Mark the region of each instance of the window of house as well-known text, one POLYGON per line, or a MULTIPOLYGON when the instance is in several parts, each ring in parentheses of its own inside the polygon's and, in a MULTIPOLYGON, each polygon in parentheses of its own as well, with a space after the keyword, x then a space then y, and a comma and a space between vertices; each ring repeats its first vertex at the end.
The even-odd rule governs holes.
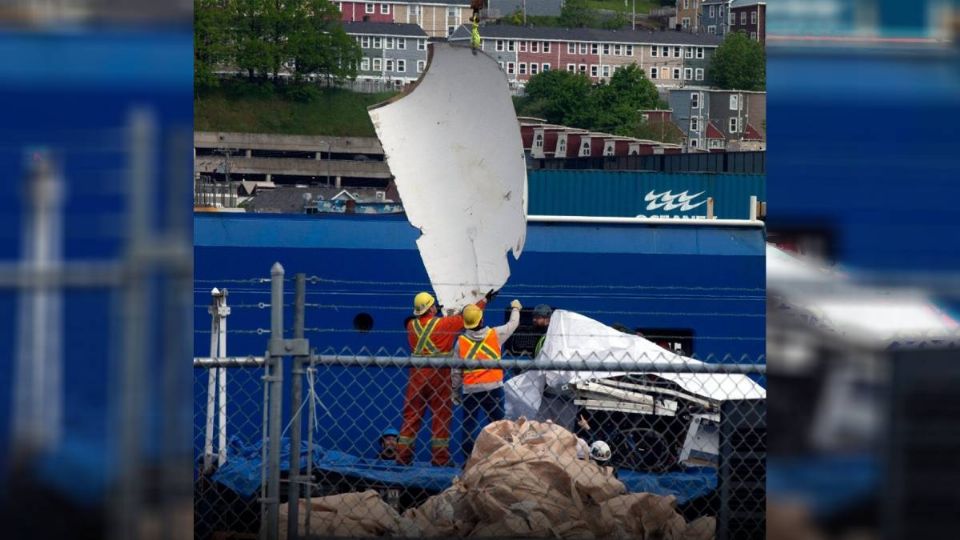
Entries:
POLYGON ((618 44, 613 46, 613 55, 616 56, 621 56, 622 54, 622 46, 618 44))
POLYGON ((662 57, 666 58, 669 57, 669 47, 667 46, 663 46, 661 50, 661 53, 662 57))
POLYGON ((689 9, 689 0, 683 0, 683 9, 689 9))
POLYGON ((367 14, 371 14, 375 13, 375 5, 371 3, 366 3, 365 6, 365 13, 367 14))
POLYGON ((515 64, 512 62, 508 62, 507 65, 507 73, 510 74, 514 74, 515 70, 515 64))
POLYGON ((695 117, 694 117, 690 119, 690 131, 695 132, 699 132, 699 119, 695 117))
POLYGON ((681 69, 679 68, 673 68, 672 75, 673 79, 678 80, 680 79, 681 73, 681 69))
POLYGON ((361 61, 360 66, 360 70, 363 71, 369 71, 370 67, 370 59, 366 57, 363 57, 361 61))
POLYGON ((449 36, 453 34, 456 28, 455 26, 448 26, 447 29, 447 35, 449 36))
POLYGON ((551 67, 552 66, 548 63, 544 63, 543 65, 542 63, 542 71, 545 72, 550 71, 551 67))
POLYGON ((579 73, 584 74, 588 73, 587 72, 587 65, 583 64, 580 64, 579 67, 579 73))
POLYGON ((699 108, 700 100, 700 96, 699 92, 694 92, 690 94, 691 102, 691 108, 693 109, 697 109, 699 108))
POLYGON ((650 70, 650 78, 653 79, 658 79, 658 77, 659 71, 657 67, 651 67, 650 70))
POLYGON ((535 63, 530 63, 530 75, 536 75, 539 71, 539 64, 535 63))
POLYGON ((703 59, 704 57, 704 48, 699 46, 696 50, 696 58, 699 59, 703 59))
POLYGON ((730 133, 735 133, 739 132, 739 118, 735 117, 729 119, 729 129, 730 133))
POLYGON ((589 139, 582 141, 581 146, 581 155, 586 156, 590 156, 591 150, 590 143, 589 139))
POLYGON ((407 72, 406 71, 406 60, 402 59, 398 59, 397 62, 397 71, 403 73, 407 72))
POLYGON ((381 4, 380 7, 380 13, 383 14, 389 14, 390 12, 390 5, 388 4, 381 4))
POLYGON ((388 37, 384 38, 384 48, 387 49, 393 49, 394 47, 394 38, 392 37, 388 37))
POLYGON ((651 46, 651 57, 657 57, 658 55, 658 47, 656 46, 651 46))
POLYGON ((602 65, 601 68, 601 76, 606 78, 611 76, 610 75, 610 66, 608 65, 602 65))
POLYGON ((676 58, 680 58, 682 54, 682 48, 678 46, 674 48, 674 52, 673 56, 676 58))
POLYGON ((372 48, 377 49, 381 49, 382 47, 382 39, 379 37, 373 37, 372 40, 372 48))
POLYGON ((527 50, 527 42, 525 41, 520 41, 519 44, 519 52, 526 52, 527 50))
POLYGON ((385 62, 385 71, 394 71, 394 60, 392 59, 386 59, 385 62))
POLYGON ((417 50, 422 51, 426 50, 426 47, 427 43, 425 39, 418 39, 417 42, 417 50))
POLYGON ((709 34, 715 35, 716 33, 716 26, 714 25, 709 25, 707 28, 708 35, 709 34))
POLYGON ((599 54, 599 44, 594 43, 590 45, 591 49, 591 55, 595 55, 599 54))
POLYGON ((364 48, 370 48, 370 37, 368 36, 363 36, 361 39, 361 47, 364 48))
POLYGON ((382 71, 382 59, 380 58, 373 58, 372 61, 372 70, 375 71, 382 71))
POLYGON ((722 20, 724 17, 724 5, 723 7, 722 5, 718 7, 718 18, 722 20))
POLYGON ((690 18, 685 16, 682 20, 682 28, 685 29, 689 29, 690 27, 690 18))
POLYGON ((561 154, 565 154, 566 146, 566 139, 561 137, 558 141, 557 146, 557 153, 561 154))
POLYGON ((756 23, 757 25, 757 12, 753 11, 751 11, 751 18, 750 16, 751 24, 755 25, 756 23))
POLYGON ((542 46, 541 48, 543 53, 549 53, 551 49, 551 45, 550 42, 542 42, 542 46))
POLYGON ((516 47, 516 42, 511 40, 512 41, 507 41, 507 50, 510 52, 514 52, 516 47))
POLYGON ((729 100, 730 110, 734 111, 739 110, 739 94, 732 94, 729 96, 729 100))
POLYGON ((729 15, 729 19, 728 26, 732 26, 735 25, 736 21, 736 14, 730 10, 729 15))
POLYGON ((693 72, 692 68, 684 68, 684 80, 692 80, 693 76, 693 72))
POLYGON ((575 72, 576 70, 576 65, 574 64, 567 64, 567 66, 566 67, 568 72, 575 72))
POLYGON ((499 52, 501 52, 505 50, 505 44, 503 40, 497 40, 495 50, 499 52))
POLYGON ((709 8, 709 15, 712 19, 713 18, 716 16, 715 6, 711 5, 709 8))
POLYGON ((746 12, 741 12, 740 17, 740 24, 745 26, 747 23, 746 24, 747 19, 747 15, 746 12))
POLYGON ((687 47, 685 50, 685 58, 690 59, 694 58, 694 48, 692 47, 687 47))
POLYGON ((698 81, 703 81, 704 79, 704 69, 702 68, 696 68, 695 73, 695 80, 698 81))
POLYGON ((405 50, 406 48, 406 38, 396 38, 396 48, 401 50, 405 50))
POLYGON ((457 8, 453 6, 449 6, 447 12, 447 16, 450 18, 455 18, 457 15, 457 8))
POLYGON ((534 145, 532 145, 536 148, 542 148, 543 146, 543 134, 541 133, 537 133, 534 138, 534 145))
POLYGON ((539 52, 540 48, 540 42, 534 41, 530 43, 530 46, 531 52, 535 53, 539 52))
POLYGON ((587 54, 588 50, 588 45, 585 43, 580 43, 579 46, 579 54, 587 54))
POLYGON ((599 74, 599 67, 596 65, 591 65, 590 68, 590 73, 591 77, 597 77, 599 74))
POLYGON ((527 71, 527 64, 523 62, 522 62, 518 64, 519 72, 520 75, 526 75, 527 71))
POLYGON ((576 52, 576 43, 568 43, 567 46, 567 50, 568 54, 575 54, 576 52))
POLYGON ((757 33, 755 32, 751 32, 750 35, 751 39, 756 40, 757 38, 757 33))
MULTIPOLYGON (((426 61, 422 60, 418 60, 417 63, 417 73, 421 73, 425 70, 426 61)), ((500 65, 501 69, 503 68, 503 64, 501 61, 500 65)))
POLYGON ((699 147, 698 146, 698 139, 694 138, 690 140, 690 147, 695 148, 699 147))
POLYGON ((611 54, 610 53, 610 44, 603 44, 602 49, 602 54, 607 55, 611 54))

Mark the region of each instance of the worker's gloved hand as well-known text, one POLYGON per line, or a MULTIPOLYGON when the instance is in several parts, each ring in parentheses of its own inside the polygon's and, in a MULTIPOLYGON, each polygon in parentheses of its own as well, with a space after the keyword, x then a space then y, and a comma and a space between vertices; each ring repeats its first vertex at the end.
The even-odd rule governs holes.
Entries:
POLYGON ((462 370, 458 369, 453 369, 451 373, 452 385, 452 400, 455 405, 460 405, 462 401, 461 397, 462 381, 462 370))
POLYGON ((519 300, 515 299, 511 302, 511 304, 510 305, 512 309, 518 310, 522 309, 522 305, 519 300))
POLYGON ((490 289, 486 294, 484 298, 488 303, 492 301, 499 293, 499 290, 490 289))

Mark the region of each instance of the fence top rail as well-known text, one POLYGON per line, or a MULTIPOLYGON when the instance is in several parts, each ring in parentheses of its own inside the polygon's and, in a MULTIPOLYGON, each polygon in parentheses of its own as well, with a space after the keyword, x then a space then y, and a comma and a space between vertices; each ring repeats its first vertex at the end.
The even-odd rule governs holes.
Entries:
POLYGON ((235 357, 219 357, 215 358, 207 357, 193 357, 193 367, 205 367, 209 368, 222 367, 252 367, 263 366, 267 358, 260 356, 237 356, 235 357))
MULTIPOLYGON (((607 372, 711 373, 720 374, 766 374, 766 363, 712 363, 696 361, 679 361, 674 358, 663 357, 636 360, 627 358, 603 357, 573 358, 502 359, 494 361, 465 360, 451 357, 428 357, 351 354, 323 354, 310 356, 310 365, 324 365, 370 367, 442 367, 475 369, 482 367, 525 371, 534 370, 590 371, 607 372)), ((217 358, 201 357, 194 358, 194 367, 239 367, 262 366, 267 359, 263 357, 246 356, 217 358)))
POLYGON ((710 363, 695 361, 679 361, 671 356, 643 359, 618 358, 609 355, 580 358, 503 359, 491 361, 466 360, 450 357, 432 357, 337 354, 322 354, 312 357, 313 363, 320 364, 349 366, 412 367, 445 367, 475 369, 479 367, 525 370, 619 371, 635 371, 673 373, 721 373, 725 374, 766 373, 766 364, 710 363))

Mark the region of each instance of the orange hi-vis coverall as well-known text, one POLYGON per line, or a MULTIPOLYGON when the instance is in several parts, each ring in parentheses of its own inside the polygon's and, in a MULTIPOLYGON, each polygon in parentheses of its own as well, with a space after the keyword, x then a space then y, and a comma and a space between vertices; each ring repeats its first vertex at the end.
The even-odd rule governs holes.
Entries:
MULTIPOLYGON (((442 466, 450 463, 449 441, 450 437, 450 423, 452 416, 452 380, 450 368, 413 368, 409 369, 409 378, 402 412, 403 422, 398 440, 397 453, 397 463, 410 464, 413 460, 415 442, 427 405, 432 410, 431 438, 431 464, 442 466)), ((457 337, 465 326, 461 315, 440 317, 427 314, 409 321, 407 326, 408 338, 414 356, 448 356, 453 350, 457 337)), ((482 299, 476 305, 482 309, 487 303, 482 299)))

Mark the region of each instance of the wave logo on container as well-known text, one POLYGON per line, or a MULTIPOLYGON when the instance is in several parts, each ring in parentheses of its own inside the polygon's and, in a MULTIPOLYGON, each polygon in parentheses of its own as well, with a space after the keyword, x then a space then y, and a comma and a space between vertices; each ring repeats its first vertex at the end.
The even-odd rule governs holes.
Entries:
POLYGON ((704 191, 691 195, 686 191, 672 195, 672 190, 660 193, 656 193, 652 190, 644 196, 644 201, 649 203, 645 209, 649 211, 660 209, 667 211, 678 210, 684 212, 694 209, 706 203, 706 199, 695 204, 691 204, 692 201, 706 192, 704 191))

